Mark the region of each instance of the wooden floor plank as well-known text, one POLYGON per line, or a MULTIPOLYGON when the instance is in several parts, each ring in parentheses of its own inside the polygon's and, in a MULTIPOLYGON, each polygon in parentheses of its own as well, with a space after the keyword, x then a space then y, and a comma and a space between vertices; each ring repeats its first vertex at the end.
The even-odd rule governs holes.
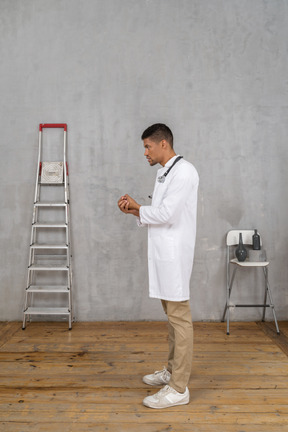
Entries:
MULTIPOLYGON (((149 389, 138 387, 134 389, 130 388, 125 389, 121 388, 79 389, 63 389, 59 390, 55 389, 40 389, 36 392, 28 389, 5 389, 0 390, 0 403, 13 405, 22 404, 34 404, 35 409, 38 409, 38 404, 58 404, 60 399, 62 403, 69 404, 85 405, 88 404, 112 404, 117 402, 119 404, 132 404, 138 397, 141 401, 148 393, 149 389)), ((268 393, 266 389, 237 389, 237 393, 234 389, 198 389, 194 391, 191 389, 191 399, 193 402, 193 407, 200 404, 209 406, 226 405, 249 405, 252 409, 253 405, 283 405, 287 404, 288 396, 288 389, 270 389, 268 393)))
MULTIPOLYGON (((70 342, 63 343, 63 341, 55 342, 34 341, 22 340, 7 342, 4 346, 0 348, 0 352, 17 352, 21 353, 42 352, 58 352, 79 353, 109 351, 115 354, 126 352, 139 352, 144 351, 152 353, 167 353, 167 344, 151 343, 149 341, 137 342, 128 341, 119 343, 112 342, 94 343, 83 343, 81 342, 73 344, 73 340, 70 342)), ((271 352, 280 351, 271 342, 259 344, 259 339, 253 343, 238 343, 233 341, 217 342, 212 343, 208 341, 206 343, 194 341, 195 345, 195 352, 212 352, 216 351, 224 353, 231 352, 239 352, 237 353, 248 352, 254 353, 261 352, 271 352)))
MULTIPOLYGON (((17 363, 14 368, 11 363, 5 363, 5 373, 11 376, 26 374, 30 377, 35 377, 39 376, 46 377, 53 377, 75 375, 87 375, 100 374, 108 378, 115 375, 124 376, 138 377, 152 370, 156 370, 159 365, 150 361, 150 369, 140 361, 140 364, 136 362, 133 363, 133 370, 131 370, 132 363, 110 362, 97 362, 89 364, 71 364, 52 366, 52 363, 17 363)), ((192 374, 196 375, 207 376, 211 376, 211 368, 214 376, 228 375, 237 376, 250 376, 248 375, 259 376, 268 375, 277 371, 277 375, 288 375, 288 367, 287 362, 276 362, 266 363, 262 362, 260 369, 259 364, 244 365, 239 361, 232 363, 219 364, 216 362, 207 362, 204 366, 203 362, 194 361, 192 374)), ((2 375, 0 370, 0 376, 2 375)))
POLYGON ((261 329, 283 352, 288 356, 288 329, 286 329, 285 323, 280 323, 281 327, 280 334, 277 334, 276 329, 275 331, 275 326, 272 325, 272 323, 263 322, 259 322, 258 325, 261 329))
MULTIPOLYGON (((233 331, 227 337, 225 323, 195 323, 193 369, 189 385, 191 400, 188 405, 162 410, 152 410, 143 406, 142 399, 157 390, 142 383, 142 375, 162 367, 166 363, 167 349, 167 324, 163 322, 129 322, 75 323, 71 332, 67 332, 67 323, 37 323, 31 322, 23 332, 20 323, 0 323, 1 344, 0 349, 0 430, 4 432, 55 432, 59 431, 136 432, 240 432, 271 432, 288 431, 288 388, 287 383, 288 359, 282 347, 271 338, 273 323, 264 327, 256 323, 233 323, 233 331)), ((283 339, 288 325, 282 322, 283 339)))
POLYGON ((0 349, 8 342, 19 329, 19 323, 17 322, 0 322, 0 349))
MULTIPOLYGON (((147 415, 147 408, 141 403, 142 399, 138 396, 138 402, 137 407, 134 402, 118 404, 116 400, 112 404, 102 403, 75 403, 75 404, 59 402, 59 401, 47 406, 47 403, 37 403, 37 412, 40 418, 45 415, 53 409, 57 414, 57 421, 61 421, 62 416, 64 420, 69 413, 80 415, 84 413, 98 416, 104 414, 109 416, 112 413, 110 412, 130 416, 131 413, 138 413, 142 416, 147 415)), ((238 405, 233 404, 225 405, 226 404, 217 405, 201 404, 195 403, 192 398, 193 406, 193 416, 201 413, 207 415, 207 413, 220 415, 227 414, 228 409, 230 414, 246 415, 275 414, 273 407, 266 404, 254 405, 244 404, 238 405)), ((0 407, 0 421, 9 417, 17 417, 21 414, 23 419, 24 413, 30 413, 34 406, 31 404, 23 402, 18 404, 2 403, 0 407)), ((163 416, 168 416, 169 412, 179 419, 191 414, 191 406, 175 407, 165 411, 163 416)), ((277 410, 278 415, 282 416, 288 419, 288 408, 287 403, 279 404, 277 410)), ((149 410, 150 418, 157 421, 159 411, 153 411, 149 410)))
MULTIPOLYGON (((51 421, 51 430, 53 430, 53 422, 57 420, 63 423, 74 422, 80 423, 94 422, 96 417, 100 423, 114 424, 123 423, 129 424, 137 422, 139 427, 147 422, 165 424, 172 422, 190 424, 192 429, 194 424, 208 424, 221 423, 224 428, 226 424, 234 423, 239 425, 252 423, 256 425, 275 425, 288 424, 288 413, 276 412, 271 411, 267 413, 259 412, 252 413, 230 412, 228 416, 226 411, 222 413, 210 409, 203 412, 194 410, 189 412, 178 411, 175 409, 165 410, 152 410, 147 407, 145 412, 138 408, 134 408, 132 412, 128 410, 124 412, 119 410, 115 411, 113 406, 110 411, 86 410, 80 412, 72 409, 68 411, 62 408, 60 403, 59 408, 52 413, 48 406, 46 411, 33 411, 33 418, 35 422, 47 421, 51 421)), ((15 412, 10 410, 2 417, 0 412, 0 421, 15 421, 20 419, 24 422, 31 422, 31 409, 15 412)))
POLYGON ((164 432, 231 432, 288 432, 288 425, 283 425, 280 431, 279 426, 270 424, 266 425, 262 424, 260 429, 258 424, 250 424, 246 425, 230 424, 226 423, 224 429, 222 424, 193 424, 193 429, 190 424, 172 422, 164 424, 158 423, 151 423, 141 424, 141 430, 138 422, 130 423, 123 423, 113 424, 101 423, 96 421, 89 423, 69 423, 69 429, 64 429, 67 427, 67 423, 53 422, 53 429, 50 422, 29 422, 0 422, 3 432, 13 432, 17 431, 26 432, 79 432, 140 432, 164 432))
MULTIPOLYGON (((68 387, 72 389, 79 388, 98 389, 102 387, 117 388, 138 388, 142 381, 137 377, 125 377, 120 375, 116 375, 109 376, 109 380, 106 376, 99 376, 96 372, 91 375, 78 375, 70 376, 65 375, 61 378, 33 377, 26 377, 21 379, 19 375, 10 378, 0 375, 0 390, 5 387, 18 389, 25 387, 31 389, 38 390, 42 388, 51 388, 60 389, 68 387)), ((265 389, 270 390, 276 387, 282 389, 288 388, 283 375, 275 376, 261 376, 253 377, 245 375, 227 376, 193 376, 188 383, 194 390, 203 388, 206 389, 230 389, 234 388, 236 390, 245 388, 254 389, 265 389)))
MULTIPOLYGON (((62 352, 60 357, 58 352, 38 352, 0 352, 0 362, 20 362, 41 363, 68 364, 82 364, 95 363, 100 359, 104 362, 111 362, 111 351, 98 351, 95 350, 87 352, 62 352)), ((149 362, 150 365, 152 361, 158 364, 166 361, 167 351, 163 347, 163 352, 130 351, 128 356, 126 351, 117 353, 117 362, 127 363, 142 362, 149 362)), ((241 351, 240 361, 244 362, 244 360, 250 364, 250 361, 257 362, 271 362, 286 361, 287 357, 277 346, 269 350, 245 351, 241 351)), ((207 351, 203 350, 199 351, 198 347, 194 348, 193 361, 200 361, 204 363, 220 363, 223 359, 223 351, 207 351)), ((239 361, 239 351, 232 351, 230 350, 225 352, 225 362, 235 362, 239 361)))

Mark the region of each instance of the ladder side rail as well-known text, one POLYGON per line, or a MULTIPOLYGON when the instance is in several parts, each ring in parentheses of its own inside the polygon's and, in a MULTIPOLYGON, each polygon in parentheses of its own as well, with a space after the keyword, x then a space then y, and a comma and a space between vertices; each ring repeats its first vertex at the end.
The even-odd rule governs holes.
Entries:
POLYGON ((66 264, 69 269, 70 260, 69 255, 69 233, 68 228, 69 226, 67 222, 66 225, 65 231, 66 239, 66 243, 67 247, 66 254, 66 264))
MULTIPOLYGON (((38 219, 38 207, 35 206, 35 203, 39 201, 40 199, 40 179, 42 167, 41 157, 42 153, 42 130, 39 126, 38 154, 38 160, 37 167, 36 182, 35 187, 34 206, 33 211, 32 222, 31 235, 30 242, 30 246, 35 242, 36 234, 34 226, 38 219)), ((35 251, 30 249, 29 260, 29 267, 33 262, 34 264, 35 251)))
POLYGON ((66 130, 64 128, 64 136, 63 149, 64 181, 64 200, 66 204, 65 209, 66 234, 66 243, 68 247, 67 252, 67 266, 69 267, 70 262, 69 245, 69 214, 68 210, 69 202, 69 196, 68 187, 69 189, 68 180, 68 176, 67 153, 67 127, 66 130))
MULTIPOLYGON (((69 245, 66 252, 67 254, 67 266, 70 270, 71 261, 70 260, 70 256, 69 245)), ((67 285, 70 289, 70 278, 68 278, 67 285)))
MULTIPOLYGON (((70 217, 70 210, 69 187, 69 175, 67 167, 67 163, 65 163, 64 166, 66 177, 67 184, 65 185, 65 189, 67 192, 66 199, 67 197, 67 202, 65 210, 66 214, 67 229, 66 233, 67 235, 66 240, 67 238, 67 263, 69 270, 67 275, 68 289, 69 292, 68 297, 68 306, 70 314, 69 315, 69 331, 72 327, 73 315, 73 302, 72 295, 73 297, 72 286, 73 282, 72 281, 72 267, 71 240, 70 217)), ((66 158, 66 152, 65 154, 65 160, 66 158)))
MULTIPOLYGON (((30 245, 29 258, 29 262, 28 266, 30 266, 32 263, 33 258, 32 255, 33 252, 31 246, 34 242, 34 235, 33 220, 32 223, 31 230, 30 245)), ((34 216, 33 217, 34 219, 34 216)))
MULTIPOLYGON (((70 312, 69 319, 69 331, 72 327, 73 315, 73 300, 72 295, 73 297, 72 284, 72 268, 71 259, 70 261, 68 275, 67 274, 68 282, 68 292, 69 290, 68 299, 68 307, 70 312)), ((69 252, 69 257, 70 255, 70 250, 69 252)))
MULTIPOLYGON (((69 286, 70 284, 69 291, 69 306, 71 319, 74 320, 73 313, 73 297, 72 282, 72 268, 70 263, 69 274, 69 286)), ((71 325, 70 326, 71 328, 71 325)))
MULTIPOLYGON (((73 315, 73 289, 72 291, 73 283, 73 278, 72 257, 71 232, 70 217, 71 219, 70 209, 69 188, 69 177, 67 172, 68 180, 67 178, 67 183, 68 201, 66 206, 67 222, 68 223, 67 230, 68 237, 67 252, 67 257, 69 269, 68 275, 68 280, 69 298, 68 298, 70 314, 69 317, 69 329, 73 328, 72 327, 73 315)), ((66 166, 65 164, 65 168, 66 170, 66 166)))
MULTIPOLYGON (((73 315, 73 276, 72 259, 72 255, 71 232, 71 228, 70 221, 71 223, 70 217, 71 219, 70 209, 69 178, 68 166, 65 162, 65 168, 63 169, 67 170, 66 174, 67 184, 67 202, 65 212, 66 210, 67 224, 67 233, 68 237, 67 242, 67 257, 69 269, 67 277, 69 277, 68 278, 69 299, 68 297, 70 315, 69 316, 69 329, 70 331, 72 327, 73 315)), ((66 152, 65 154, 65 159, 66 157, 66 152)))
MULTIPOLYGON (((69 196, 68 198, 67 180, 68 175, 67 162, 66 147, 68 146, 66 145, 67 139, 67 133, 65 129, 64 131, 64 142, 63 155, 64 173, 64 193, 65 201, 66 205, 69 201, 68 200, 69 196)), ((67 220, 66 221, 67 223, 67 220)))
POLYGON ((33 248, 31 248, 31 245, 35 243, 37 232, 36 233, 36 228, 33 223, 32 228, 32 241, 30 247, 31 253, 31 259, 29 263, 29 265, 30 265, 34 264, 35 260, 35 249, 33 248))
POLYGON ((69 202, 67 206, 68 222, 68 235, 69 239, 68 244, 67 254, 69 254, 69 258, 70 280, 70 289, 72 289, 72 247, 71 228, 71 223, 70 225, 71 219, 70 209, 70 205, 69 202))
MULTIPOLYGON (((71 256, 70 247, 70 239, 69 237, 68 241, 66 253, 67 253, 67 266, 70 267, 71 263, 71 258, 70 254, 71 256)), ((69 231, 69 223, 67 227, 68 231, 68 237, 70 236, 69 231)))
POLYGON ((38 150, 38 161, 37 168, 36 181, 35 190, 34 203, 36 203, 39 196, 39 177, 41 174, 40 169, 41 171, 41 162, 42 144, 42 129, 40 130, 39 128, 38 150))
MULTIPOLYGON (((31 233, 30 242, 30 246, 34 243, 36 234, 35 231, 34 224, 37 220, 38 214, 38 209, 35 204, 39 199, 40 193, 39 178, 41 174, 41 170, 42 166, 41 165, 42 143, 42 130, 39 126, 38 143, 38 154, 37 167, 35 187, 34 203, 32 219, 31 233)), ((30 247, 29 255, 28 275, 27 276, 27 288, 30 286, 33 278, 33 272, 29 270, 29 268, 34 262, 35 257, 34 252, 30 247)), ((28 296, 28 293, 25 294, 28 296)), ((28 302, 28 297, 27 300, 28 302)))
POLYGON ((72 289, 73 283, 73 273, 71 264, 70 263, 69 274, 69 286, 70 284, 69 293, 69 307, 72 320, 74 321, 73 310, 73 287, 72 289))
POLYGON ((30 275, 31 271, 29 271, 29 267, 28 266, 27 277, 27 281, 26 288, 28 288, 31 284, 31 273, 30 275))
MULTIPOLYGON (((37 235, 37 230, 35 224, 36 223, 38 222, 38 214, 39 208, 34 204, 33 216, 32 223, 31 234, 30 245, 30 251, 31 251, 29 259, 29 265, 33 264, 35 260, 35 249, 31 247, 36 241, 37 235)), ((38 183, 38 188, 37 201, 41 200, 40 199, 40 187, 38 183)))
MULTIPOLYGON (((24 311, 25 312, 27 310, 28 306, 29 298, 29 294, 28 289, 31 283, 31 270, 30 272, 28 268, 27 277, 27 283, 25 293, 24 311)), ((24 320, 23 325, 24 327, 25 322, 24 320)), ((25 314, 24 315, 25 317, 25 314)))
POLYGON ((70 215, 70 205, 68 205, 69 225, 68 223, 69 240, 69 249, 68 247, 69 257, 70 268, 71 276, 71 288, 72 286, 72 241, 71 234, 70 215))

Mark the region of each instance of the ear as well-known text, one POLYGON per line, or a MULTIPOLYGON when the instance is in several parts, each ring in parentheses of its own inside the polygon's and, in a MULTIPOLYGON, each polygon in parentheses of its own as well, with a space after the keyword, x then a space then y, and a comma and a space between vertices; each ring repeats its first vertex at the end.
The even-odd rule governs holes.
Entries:
POLYGON ((168 145, 168 144, 166 140, 161 140, 161 147, 164 149, 166 149, 168 145))

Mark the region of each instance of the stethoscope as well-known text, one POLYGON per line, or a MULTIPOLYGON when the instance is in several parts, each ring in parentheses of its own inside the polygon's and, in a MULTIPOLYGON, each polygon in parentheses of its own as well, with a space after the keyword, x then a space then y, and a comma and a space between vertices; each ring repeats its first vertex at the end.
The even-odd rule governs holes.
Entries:
MULTIPOLYGON (((158 177, 157 180, 159 183, 163 183, 165 182, 166 178, 170 171, 177 162, 182 158, 184 157, 182 156, 178 156, 173 163, 163 175, 158 177)), ((152 199, 152 195, 147 196, 151 199, 152 199)))
POLYGON ((157 181, 160 183, 164 183, 166 178, 166 177, 175 164, 182 158, 184 157, 182 156, 178 156, 173 163, 163 175, 158 177, 157 181))

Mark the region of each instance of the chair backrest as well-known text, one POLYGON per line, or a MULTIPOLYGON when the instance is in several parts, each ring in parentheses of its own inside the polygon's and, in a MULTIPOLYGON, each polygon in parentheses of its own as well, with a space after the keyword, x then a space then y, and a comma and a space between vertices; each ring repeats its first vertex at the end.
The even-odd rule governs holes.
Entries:
MULTIPOLYGON (((242 236, 243 244, 248 245, 252 245, 253 243, 253 235, 255 231, 253 230, 230 230, 227 234, 226 241, 226 245, 229 246, 238 245, 239 243, 239 234, 242 233, 242 236)), ((261 235, 258 233, 260 237, 260 245, 262 245, 262 242, 261 235)))

